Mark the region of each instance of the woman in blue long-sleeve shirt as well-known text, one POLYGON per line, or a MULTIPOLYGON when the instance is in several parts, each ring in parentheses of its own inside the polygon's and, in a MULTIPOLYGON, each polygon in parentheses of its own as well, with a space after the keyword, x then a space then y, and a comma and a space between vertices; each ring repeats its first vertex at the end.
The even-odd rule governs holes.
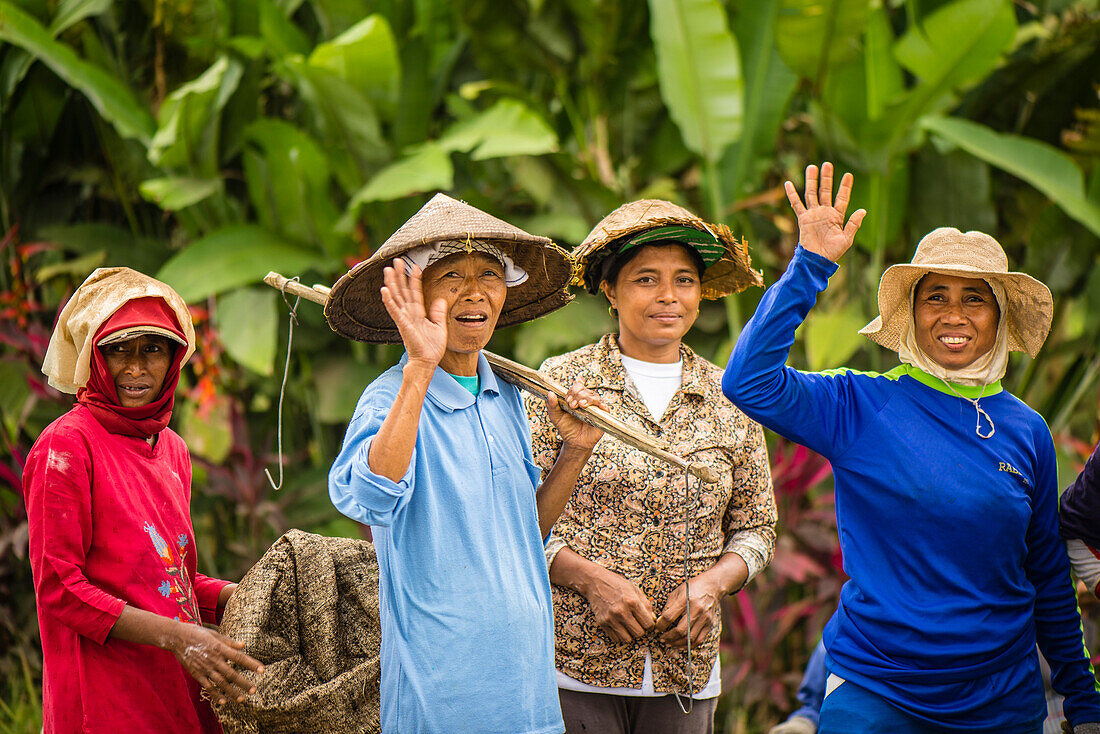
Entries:
POLYGON ((1001 245, 987 235, 941 227, 923 238, 911 262, 890 267, 883 275, 878 298, 880 316, 861 332, 900 355, 902 364, 884 375, 838 370, 813 375, 784 366, 795 333, 850 245, 865 213, 859 209, 844 223, 852 179, 846 174, 832 203, 832 165, 807 168, 804 205, 790 181, 785 186, 799 223, 800 244, 783 277, 769 289, 736 345, 723 378, 723 392, 752 419, 827 456, 834 470, 838 528, 848 581, 824 634, 830 677, 821 717, 820 733, 984 731, 1008 734, 1038 733, 1046 709, 1035 649, 1036 641, 1048 660, 1075 734, 1099 731, 1100 701, 1082 640, 1066 554, 1058 536, 1056 469, 1052 438, 1043 418, 1000 387, 1010 349, 1036 354, 1049 331, 1053 304, 1047 287, 1026 275, 1009 272, 1001 245))

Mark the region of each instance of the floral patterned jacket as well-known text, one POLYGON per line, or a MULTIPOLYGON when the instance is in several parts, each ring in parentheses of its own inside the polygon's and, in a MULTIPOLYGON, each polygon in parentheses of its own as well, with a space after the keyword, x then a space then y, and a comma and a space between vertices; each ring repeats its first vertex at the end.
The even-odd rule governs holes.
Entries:
MULTIPOLYGON (((775 540, 776 510, 766 447, 761 427, 746 417, 720 393, 721 369, 682 346, 682 384, 659 421, 651 416, 623 366, 616 335, 605 335, 599 342, 545 361, 540 370, 565 387, 578 379, 601 396, 613 415, 640 431, 666 441, 672 453, 721 469, 721 481, 707 486, 691 480, 691 500, 686 513, 690 528, 688 572, 692 578, 712 566, 723 553, 737 553, 746 561, 751 578, 771 561, 775 540)), ((685 490, 683 473, 607 435, 597 445, 546 546, 548 568, 563 546, 637 583, 659 616, 671 592, 684 581, 685 490)), ((598 627, 585 597, 569 589, 553 585, 557 669, 579 681, 601 687, 641 687, 646 651, 651 655, 654 689, 687 692, 686 651, 666 645, 653 632, 628 644, 615 643, 598 627)), ((561 440, 549 420, 543 401, 528 397, 533 456, 546 475, 556 458, 561 440)), ((692 649, 692 691, 699 691, 708 680, 717 653, 720 628, 716 625, 703 645, 692 649)))

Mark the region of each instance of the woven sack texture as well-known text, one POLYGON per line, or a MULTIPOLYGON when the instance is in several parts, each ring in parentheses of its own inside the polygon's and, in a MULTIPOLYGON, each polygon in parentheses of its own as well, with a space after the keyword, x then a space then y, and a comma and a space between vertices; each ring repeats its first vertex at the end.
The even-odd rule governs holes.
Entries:
POLYGON ((263 675, 246 674, 256 684, 257 692, 241 703, 231 701, 215 708, 226 734, 316 732, 379 733, 380 628, 378 602, 378 567, 373 546, 369 541, 326 537, 292 529, 276 541, 242 581, 224 611, 221 633, 245 643, 245 652, 265 664, 263 675))

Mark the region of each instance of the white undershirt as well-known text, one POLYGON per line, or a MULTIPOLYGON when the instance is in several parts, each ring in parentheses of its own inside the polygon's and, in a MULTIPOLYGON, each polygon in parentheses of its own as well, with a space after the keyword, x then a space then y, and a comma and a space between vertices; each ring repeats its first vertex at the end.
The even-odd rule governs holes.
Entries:
MULTIPOLYGON (((654 691, 650 654, 647 650, 641 688, 636 689, 632 688, 600 687, 590 685, 574 679, 558 670, 556 672, 558 688, 572 691, 634 697, 658 697, 672 694, 654 691)), ((721 692, 720 661, 717 655, 709 678, 704 688, 693 695, 694 699, 705 699, 717 697, 721 692)), ((684 657, 684 666, 686 669, 686 651, 682 653, 684 657)))
POLYGON ((682 382, 682 360, 672 363, 651 363, 621 355, 623 366, 638 390, 647 409, 656 421, 659 422, 672 398, 680 387, 682 382))
MULTIPOLYGON (((636 387, 647 409, 658 422, 682 383, 682 360, 675 363, 651 363, 621 355, 623 365, 636 387)), ((591 686, 575 679, 557 670, 557 686, 566 690, 624 696, 653 697, 668 695, 654 690, 650 652, 646 652, 642 683, 640 689, 591 686)), ((693 698, 702 699, 717 697, 721 692, 720 662, 717 656, 710 677, 703 689, 694 694, 693 698)), ((683 660, 686 668, 686 650, 683 660)))

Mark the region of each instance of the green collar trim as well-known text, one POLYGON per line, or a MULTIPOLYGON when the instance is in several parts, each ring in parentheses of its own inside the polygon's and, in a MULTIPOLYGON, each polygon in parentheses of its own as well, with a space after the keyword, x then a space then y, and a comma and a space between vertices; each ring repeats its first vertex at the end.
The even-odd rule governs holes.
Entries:
POLYGON ((948 386, 946 382, 911 365, 903 364, 890 372, 900 372, 931 388, 948 395, 973 399, 995 395, 1003 391, 1002 385, 999 380, 984 386, 976 386, 960 385, 952 383, 948 386))

